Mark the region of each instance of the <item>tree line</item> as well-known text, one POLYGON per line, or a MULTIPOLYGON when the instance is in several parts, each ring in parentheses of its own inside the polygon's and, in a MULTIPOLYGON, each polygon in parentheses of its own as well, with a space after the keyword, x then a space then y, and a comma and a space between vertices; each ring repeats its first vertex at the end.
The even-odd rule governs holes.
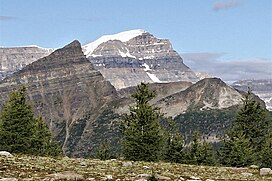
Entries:
MULTIPOLYGON (((190 144, 185 144, 183 136, 177 128, 175 121, 171 118, 165 118, 158 108, 150 104, 150 101, 156 96, 155 92, 149 89, 148 84, 141 83, 131 97, 135 100, 135 104, 129 107, 129 112, 123 116, 120 126, 122 137, 122 155, 126 160, 141 161, 161 161, 190 164, 203 165, 247 166, 254 164, 263 167, 272 167, 272 140, 271 117, 268 113, 259 103, 254 100, 250 90, 243 99, 243 104, 231 126, 219 143, 221 149, 215 150, 211 144, 201 139, 200 135, 196 130, 193 134, 190 144)), ((0 114, 0 150, 5 150, 13 153, 17 153, 47 156, 57 156, 62 155, 61 149, 57 142, 53 139, 49 129, 41 116, 35 116, 29 103, 26 98, 26 87, 21 87, 20 89, 11 93, 0 114)), ((97 151, 97 157, 104 160, 112 157, 111 149, 108 143, 102 143, 97 151)))
POLYGON ((123 154, 126 159, 138 161, 155 161, 162 160, 162 161, 202 165, 217 165, 219 164, 227 166, 248 166, 253 164, 265 167, 272 167, 272 131, 271 127, 272 121, 267 112, 259 103, 255 101, 250 90, 245 96, 243 100, 243 104, 231 126, 219 143, 220 149, 216 151, 211 144, 201 139, 198 132, 194 132, 190 145, 185 145, 181 134, 176 128, 175 123, 172 119, 163 117, 158 108, 151 106, 149 101, 155 97, 155 92, 150 90, 147 84, 141 83, 137 88, 136 92, 132 96, 135 101, 135 105, 129 108, 129 113, 125 115, 122 124, 123 142, 123 154))

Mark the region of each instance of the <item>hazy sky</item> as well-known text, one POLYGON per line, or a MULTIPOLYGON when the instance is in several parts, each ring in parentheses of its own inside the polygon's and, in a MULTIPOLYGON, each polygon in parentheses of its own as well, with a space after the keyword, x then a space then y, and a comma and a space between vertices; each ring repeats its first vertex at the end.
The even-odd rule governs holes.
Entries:
POLYGON ((189 65, 193 70, 208 72, 213 75, 220 76, 226 80, 250 78, 272 78, 272 0, 0 0, 0 46, 16 46, 31 45, 35 44, 42 47, 54 48, 61 47, 77 38, 83 44, 93 41, 103 35, 117 33, 123 31, 134 29, 144 29, 157 37, 170 39, 175 50, 181 54, 184 60, 185 64, 189 65))

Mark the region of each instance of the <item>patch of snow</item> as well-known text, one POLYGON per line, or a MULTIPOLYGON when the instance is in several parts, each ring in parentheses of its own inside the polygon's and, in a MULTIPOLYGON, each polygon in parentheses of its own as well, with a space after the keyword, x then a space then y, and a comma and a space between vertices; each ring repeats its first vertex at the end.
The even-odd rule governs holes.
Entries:
POLYGON ((136 58, 136 57, 132 55, 128 52, 125 53, 119 50, 118 50, 120 55, 123 57, 129 57, 137 59, 136 58))
POLYGON ((144 70, 152 81, 157 83, 161 83, 162 81, 161 82, 157 76, 156 78, 156 75, 149 72, 147 71, 151 71, 150 66, 148 64, 145 63, 141 65, 144 67, 144 70))
POLYGON ((144 71, 151 71, 151 70, 148 64, 145 63, 141 65, 144 67, 144 71))
POLYGON ((84 52, 84 53, 87 57, 91 56, 92 52, 101 44, 110 40, 118 40, 122 42, 124 42, 128 41, 133 38, 143 34, 145 31, 141 29, 136 29, 138 30, 134 30, 126 31, 111 35, 105 35, 94 41, 90 43, 83 46, 84 52))
POLYGON ((143 57, 145 59, 153 59, 155 57, 152 55, 143 57))
POLYGON ((101 57, 103 55, 97 55, 93 54, 90 56, 95 57, 101 57))
POLYGON ((153 73, 146 72, 149 77, 152 81, 157 83, 161 83, 162 81, 159 80, 157 76, 156 78, 156 75, 152 74, 153 73))

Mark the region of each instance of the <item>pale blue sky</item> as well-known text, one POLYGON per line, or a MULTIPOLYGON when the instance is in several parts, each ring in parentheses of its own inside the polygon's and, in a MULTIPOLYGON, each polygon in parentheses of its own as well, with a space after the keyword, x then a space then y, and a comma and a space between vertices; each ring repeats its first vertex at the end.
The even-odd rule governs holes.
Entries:
POLYGON ((157 37, 170 39, 175 50, 182 54, 188 59, 188 63, 194 68, 194 63, 199 68, 197 62, 203 59, 202 55, 212 55, 208 61, 227 62, 244 62, 257 61, 266 62, 262 66, 270 66, 271 70, 267 69, 267 74, 272 73, 272 0, 0 0, 0 46, 16 46, 31 45, 35 44, 42 47, 54 48, 61 47, 77 38, 83 44, 90 42, 106 34, 112 34, 133 29, 143 29, 151 33, 157 37))

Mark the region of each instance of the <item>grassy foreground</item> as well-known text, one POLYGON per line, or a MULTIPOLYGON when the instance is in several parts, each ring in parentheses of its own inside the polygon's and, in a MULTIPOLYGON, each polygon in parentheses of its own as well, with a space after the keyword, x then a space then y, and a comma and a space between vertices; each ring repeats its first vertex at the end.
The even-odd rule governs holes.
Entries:
POLYGON ((132 162, 128 163, 127 161, 113 160, 102 161, 94 159, 68 158, 67 157, 61 158, 39 157, 22 155, 13 157, 0 157, 0 178, 16 178, 20 180, 44 180, 48 174, 57 173, 67 171, 72 171, 83 176, 87 180, 106 180, 107 175, 111 175, 113 180, 135 180, 139 174, 152 174, 152 171, 155 175, 159 175, 162 177, 168 177, 168 180, 179 180, 181 176, 185 180, 186 180, 193 176, 199 178, 204 181, 208 179, 215 180, 272 180, 272 176, 259 176, 259 169, 245 168, 215 167, 179 164, 165 163, 160 162, 156 163, 142 162, 132 162))

